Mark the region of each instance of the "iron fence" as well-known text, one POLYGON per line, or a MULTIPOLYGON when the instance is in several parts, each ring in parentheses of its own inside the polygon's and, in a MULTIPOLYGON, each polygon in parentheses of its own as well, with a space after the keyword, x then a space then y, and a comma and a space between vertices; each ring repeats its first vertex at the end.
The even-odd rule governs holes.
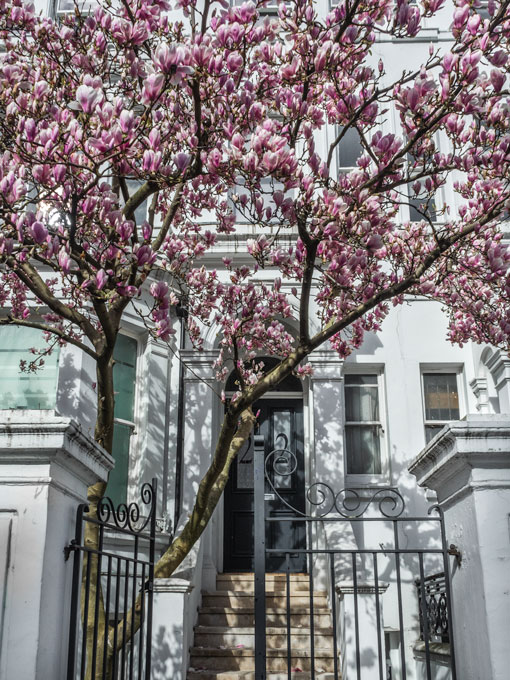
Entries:
MULTIPOLYGON (((285 579, 284 623, 286 642, 284 673, 291 680, 296 670, 306 671, 313 680, 326 669, 334 680, 361 680, 365 677, 378 677, 383 680, 394 675, 402 680, 412 677, 411 665, 415 663, 411 650, 418 637, 415 590, 417 579, 421 595, 419 601, 424 647, 424 679, 433 680, 433 665, 430 646, 429 618, 426 609, 428 591, 430 602, 434 587, 431 572, 441 565, 443 572, 441 616, 445 618, 441 628, 451 630, 451 596, 449 576, 449 550, 446 542, 443 515, 439 506, 433 506, 426 517, 407 515, 403 496, 395 488, 345 489, 335 492, 326 482, 317 482, 306 490, 308 509, 304 514, 291 507, 292 516, 270 516, 264 504, 265 495, 280 496, 272 481, 274 465, 279 475, 294 473, 293 453, 284 448, 265 453, 263 438, 256 435, 254 481, 255 505, 255 679, 265 680, 273 652, 266 646, 266 622, 268 617, 265 587, 267 557, 282 556, 285 579), (297 618, 293 613, 291 601, 292 563, 298 554, 305 557, 308 584, 306 605, 301 602, 301 610, 306 613, 306 623, 300 618, 299 628, 305 625, 309 631, 307 649, 298 649, 295 643, 297 618), (306 548, 285 545, 267 548, 267 527, 276 522, 303 523, 308 536, 306 548), (329 652, 318 650, 322 643, 316 599, 321 595, 317 588, 324 589, 329 608, 332 632, 329 652), (296 658, 302 664, 296 669, 296 658)), ((455 653, 451 639, 450 650, 451 679, 456 680, 455 653)), ((289 504, 281 497, 284 506, 289 504)))
POLYGON ((140 502, 115 506, 110 498, 105 497, 99 502, 96 516, 90 514, 87 504, 81 504, 77 510, 75 537, 66 550, 66 558, 74 553, 67 680, 83 680, 88 677, 105 680, 149 680, 151 671, 151 647, 156 518, 157 480, 142 485, 140 502))
POLYGON ((448 601, 445 572, 431 575, 421 580, 417 579, 416 584, 419 607, 420 631, 420 639, 424 641, 426 635, 429 641, 446 643, 450 643, 448 601))

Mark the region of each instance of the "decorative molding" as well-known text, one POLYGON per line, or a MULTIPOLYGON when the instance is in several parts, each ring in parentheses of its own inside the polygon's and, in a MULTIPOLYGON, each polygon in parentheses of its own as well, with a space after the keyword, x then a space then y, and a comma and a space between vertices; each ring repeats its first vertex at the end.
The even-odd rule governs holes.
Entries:
POLYGON ((449 502, 460 493, 468 493, 473 489, 498 488, 505 488, 508 482, 504 471, 510 469, 510 420, 508 416, 498 415, 468 415, 465 421, 456 421, 445 426, 420 453, 408 467, 409 471, 416 477, 418 484, 439 492, 439 500, 442 505, 449 502), (484 479, 480 475, 480 470, 488 470, 493 475, 495 470, 501 471, 497 479, 484 479), (473 479, 473 470, 478 470, 477 478, 473 479))
POLYGON ((153 585, 155 594, 160 593, 179 593, 186 594, 192 592, 194 586, 190 581, 183 579, 172 577, 168 578, 156 578, 153 585))
POLYGON ((194 349, 180 349, 179 355, 186 369, 185 374, 185 381, 188 383, 203 381, 203 380, 210 381, 215 379, 213 366, 219 355, 219 350, 205 350, 198 352, 194 349))
MULTIPOLYGON (((40 466, 52 466, 58 478, 57 468, 61 468, 69 471, 87 485, 100 481, 106 481, 109 472, 114 466, 114 459, 95 442, 91 436, 83 432, 79 424, 71 418, 59 416, 52 411, 37 411, 5 410, 0 412, 0 474, 6 484, 10 478, 20 484, 20 465, 28 466, 25 473, 27 485, 42 477, 50 479, 52 484, 57 484, 53 472, 41 475, 40 466), (30 472, 30 466, 38 466, 35 474, 30 472)), ((67 488, 67 481, 60 478, 59 483, 67 488)), ((71 494, 75 493, 75 489, 69 488, 71 494)))
POLYGON ((339 357, 335 350, 322 350, 312 352, 308 358, 308 362, 313 366, 313 374, 310 379, 315 382, 320 381, 343 381, 343 372, 344 360, 339 357))
POLYGON ((506 383, 510 382, 510 359, 500 351, 496 351, 487 359, 486 365, 492 375, 496 388, 500 388, 506 383))
POLYGON ((488 382, 486 377, 482 377, 472 379, 469 384, 477 400, 477 410, 483 414, 490 414, 490 409, 488 387, 488 382))

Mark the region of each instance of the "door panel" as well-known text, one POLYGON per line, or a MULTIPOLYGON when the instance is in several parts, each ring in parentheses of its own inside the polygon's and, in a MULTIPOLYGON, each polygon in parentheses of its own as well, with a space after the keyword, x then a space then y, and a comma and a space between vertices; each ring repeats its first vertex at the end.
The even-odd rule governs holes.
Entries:
MULTIPOLYGON (((257 433, 264 435, 265 445, 266 468, 274 490, 266 480, 266 498, 274 498, 265 502, 266 515, 285 518, 297 516, 285 503, 300 512, 305 512, 304 477, 303 419, 302 399, 273 400, 265 398, 253 406, 254 413, 259 411, 257 433)), ((225 491, 224 516, 224 571, 253 571, 253 537, 254 515, 253 476, 253 446, 250 440, 238 455, 231 468, 228 482, 225 491)), ((268 548, 306 548, 305 524, 301 522, 266 522, 266 544, 268 548)), ((285 569, 285 556, 268 557, 266 567, 268 571, 281 571, 285 569)), ((305 571, 305 557, 292 554, 289 567, 295 572, 305 571)))

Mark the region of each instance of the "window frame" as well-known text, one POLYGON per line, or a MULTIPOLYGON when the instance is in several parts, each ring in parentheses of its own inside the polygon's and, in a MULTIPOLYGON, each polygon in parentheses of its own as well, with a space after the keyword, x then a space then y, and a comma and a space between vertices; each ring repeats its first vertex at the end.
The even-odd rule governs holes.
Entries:
MULTIPOLYGON (((58 408, 59 379, 61 356, 61 349, 57 342, 52 350, 52 354, 48 357, 44 356, 45 367, 34 373, 26 372, 22 372, 19 367, 19 360, 16 366, 16 374, 18 381, 27 381, 27 386, 31 380, 35 380, 35 385, 40 384, 41 378, 53 381, 53 394, 49 393, 50 399, 50 405, 37 406, 31 405, 22 406, 18 405, 5 408, 1 410, 17 411, 15 410, 26 411, 51 411, 56 412, 58 408), (54 372, 54 376, 48 376, 49 371, 54 372)), ((38 329, 27 327, 13 323, 4 325, 3 328, 10 330, 16 329, 17 332, 25 334, 36 331, 40 336, 40 341, 20 350, 15 347, 11 347, 3 351, 20 354, 20 360, 25 360, 29 361, 38 357, 30 352, 30 347, 35 347, 38 349, 44 349, 47 344, 43 337, 43 331, 38 329), (22 352, 24 359, 21 356, 22 352)), ((4 393, 8 393, 6 384, 4 386, 4 393)), ((25 399, 35 399, 35 396, 32 397, 26 396, 25 399)))
MULTIPOLYGON (((341 140, 336 147, 335 158, 336 156, 337 175, 338 179, 341 175, 345 175, 355 170, 360 169, 356 162, 354 165, 341 165, 341 145, 343 140, 341 140)), ((359 152, 357 158, 357 160, 362 157, 365 151, 358 131, 355 125, 350 125, 346 136, 346 138, 350 131, 354 131, 358 135, 359 141, 359 152)), ((338 124, 336 124, 334 128, 335 132, 335 138, 337 138, 342 129, 346 127, 338 124)))
MULTIPOLYGON (((121 328, 119 331, 119 336, 125 336, 130 338, 136 342, 135 371, 135 379, 133 403, 133 421, 114 416, 113 425, 123 425, 130 428, 130 435, 128 453, 127 480, 126 489, 126 498, 125 502, 130 503, 135 497, 137 493, 134 476, 135 465, 138 460, 139 450, 139 435, 141 420, 141 395, 140 384, 142 376, 142 367, 145 350, 145 344, 141 335, 127 328, 121 328)), ((114 384, 114 395, 116 399, 117 392, 114 384)), ((106 495, 109 495, 107 489, 106 495)))
MULTIPOLYGON (((53 19, 57 20, 69 15, 74 14, 74 2, 73 4, 73 8, 68 10, 60 10, 59 8, 60 0, 50 0, 49 14, 53 19)), ((77 4, 84 16, 89 14, 93 12, 98 3, 94 0, 77 0, 77 4), (89 3, 92 5, 88 9, 84 9, 85 5, 89 3)))
MULTIPOLYGON (((343 397, 344 401, 343 408, 344 473, 347 487, 356 488, 387 486, 390 480, 388 429, 385 382, 385 373, 383 365, 363 364, 345 364, 343 374, 343 397), (350 473, 348 469, 347 440, 347 398, 345 377, 348 375, 365 375, 376 376, 379 416, 379 421, 376 423, 372 421, 362 421, 366 425, 376 424, 379 428, 379 436, 381 473, 350 473)), ((362 424, 353 421, 351 425, 362 424)))
POLYGON ((464 383, 464 364, 450 364, 420 364, 420 384, 422 407, 422 411, 423 427, 425 446, 440 432, 443 427, 453 421, 449 420, 431 420, 426 418, 425 385, 424 376, 428 374, 442 374, 455 375, 456 380, 459 410, 459 419, 463 419, 466 414, 466 399, 464 383), (437 432, 427 442, 427 427, 438 427, 437 432))

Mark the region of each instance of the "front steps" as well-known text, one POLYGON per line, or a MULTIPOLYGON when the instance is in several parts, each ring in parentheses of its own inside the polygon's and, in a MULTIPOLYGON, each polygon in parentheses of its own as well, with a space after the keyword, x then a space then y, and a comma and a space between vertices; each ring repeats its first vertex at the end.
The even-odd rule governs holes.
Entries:
MULTIPOLYGON (((255 680, 254 635, 254 574, 219 574, 217 578, 216 591, 202 594, 202 605, 195 630, 187 680, 255 680)), ((286 574, 266 574, 266 659, 268 680, 287 680, 288 662, 287 655, 286 574)), ((290 578, 291 624, 291 665, 292 679, 307 680, 311 679, 310 620, 310 596, 308 574, 292 574, 290 578)), ((313 593, 314 641, 314 667, 316 680, 334 680, 333 628, 326 592, 318 591, 313 593)))

